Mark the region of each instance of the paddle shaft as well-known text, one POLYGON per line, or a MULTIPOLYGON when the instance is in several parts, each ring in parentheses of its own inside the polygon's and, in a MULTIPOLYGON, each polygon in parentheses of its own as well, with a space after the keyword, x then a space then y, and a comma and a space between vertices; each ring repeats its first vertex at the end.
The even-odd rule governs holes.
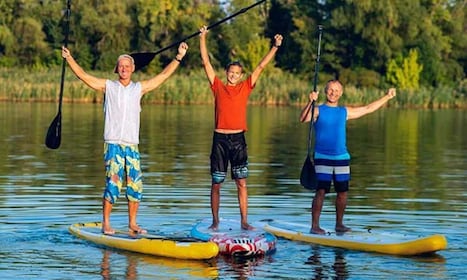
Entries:
MULTIPOLYGON (((152 58, 148 59, 149 61, 153 59, 155 55, 156 55, 162 52, 180 44, 180 43, 185 42, 190 39, 200 34, 200 30, 188 36, 161 49, 155 52, 131 53, 133 54, 130 55, 143 55, 152 56, 152 58)), ((213 28, 235 17, 240 14, 244 13, 250 9, 262 3, 267 0, 261 0, 247 7, 243 8, 237 12, 215 23, 208 26, 207 28, 208 30, 213 28)), ((146 66, 144 65, 139 68, 146 66)))
MULTIPOLYGON (((318 76, 320 60, 321 46, 321 41, 322 37, 323 29, 322 25, 318 25, 318 44, 316 61, 315 68, 313 83, 313 91, 316 92, 317 88, 318 76)), ((309 130, 308 143, 308 156, 311 156, 312 146, 312 136, 313 126, 314 116, 315 100, 313 100, 310 108, 311 112, 311 117, 309 130)))
MULTIPOLYGON (((52 149, 56 149, 60 146, 61 140, 61 118, 63 98, 64 87, 65 71, 67 62, 65 58, 63 58, 62 62, 61 79, 60 84, 59 101, 58 112, 56 116, 50 125, 47 133, 45 143, 48 148, 52 149)), ((69 26, 71 10, 71 0, 67 0, 67 7, 65 11, 65 28, 64 45, 66 48, 68 44, 69 32, 70 27, 69 26)))
MULTIPOLYGON (((69 36, 69 32, 70 26, 69 26, 71 10, 71 0, 67 0, 67 6, 65 18, 66 18, 65 33, 64 42, 64 46, 67 47, 68 45, 69 36)), ((64 88, 64 83, 66 66, 67 62, 65 58, 63 58, 62 62, 61 81, 60 85, 59 106, 59 112, 61 113, 62 108, 62 104, 64 88)))

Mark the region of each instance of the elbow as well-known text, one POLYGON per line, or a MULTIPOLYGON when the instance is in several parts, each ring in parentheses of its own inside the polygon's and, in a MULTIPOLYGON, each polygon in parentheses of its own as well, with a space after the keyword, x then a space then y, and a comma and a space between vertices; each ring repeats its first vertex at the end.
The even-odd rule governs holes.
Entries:
POLYGON ((205 66, 210 64, 210 62, 209 58, 203 57, 202 60, 202 65, 205 66))

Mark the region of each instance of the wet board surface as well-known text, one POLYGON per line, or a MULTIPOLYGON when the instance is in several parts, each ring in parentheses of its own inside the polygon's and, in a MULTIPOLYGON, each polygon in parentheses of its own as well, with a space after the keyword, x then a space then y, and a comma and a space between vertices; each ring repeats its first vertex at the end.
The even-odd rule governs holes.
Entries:
POLYGON ((79 223, 71 225, 69 228, 70 233, 81 239, 91 242, 95 244, 117 249, 125 250, 144 254, 167 257, 182 259, 209 259, 218 255, 219 249, 217 245, 213 242, 209 242, 203 241, 189 237, 185 237, 163 236, 149 233, 147 234, 137 234, 131 233, 126 230, 120 230, 116 229, 116 233, 112 235, 103 234, 101 231, 102 226, 100 222, 91 222, 87 223, 79 223))
POLYGON ((219 253, 226 255, 230 255, 236 257, 255 257, 255 256, 271 254, 275 251, 277 239, 274 235, 262 229, 262 226, 251 225, 256 228, 252 230, 243 230, 240 226, 240 221, 233 219, 220 219, 220 223, 218 229, 215 231, 209 228, 213 220, 209 219, 203 219, 194 225, 191 231, 191 236, 200 240, 211 241, 215 243, 219 246, 219 253))
POLYGON ((263 229, 277 236, 296 241, 306 242, 321 245, 354 250, 373 252, 396 255, 417 255, 431 253, 447 248, 447 241, 444 235, 437 234, 426 236, 418 236, 402 234, 379 232, 376 230, 355 230, 341 234, 328 231, 328 233, 323 235, 313 234, 309 233, 310 229, 310 225, 273 220, 264 221, 263 229))

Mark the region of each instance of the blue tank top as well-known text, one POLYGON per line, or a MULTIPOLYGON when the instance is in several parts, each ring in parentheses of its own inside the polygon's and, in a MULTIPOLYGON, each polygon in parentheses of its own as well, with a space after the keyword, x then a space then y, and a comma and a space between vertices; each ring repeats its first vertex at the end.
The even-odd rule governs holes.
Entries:
POLYGON ((323 104, 319 106, 319 115, 316 122, 314 123, 315 135, 315 157, 319 158, 336 159, 351 159, 346 146, 346 129, 347 111, 345 107, 331 107, 323 104))

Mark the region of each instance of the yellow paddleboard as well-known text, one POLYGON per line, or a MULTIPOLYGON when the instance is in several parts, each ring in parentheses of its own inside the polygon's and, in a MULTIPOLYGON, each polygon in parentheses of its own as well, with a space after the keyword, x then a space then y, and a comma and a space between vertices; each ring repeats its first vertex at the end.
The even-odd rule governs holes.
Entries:
POLYGON ((84 240, 108 247, 145 254, 159 256, 181 259, 209 259, 218 255, 219 249, 217 245, 213 242, 206 242, 187 237, 177 237, 163 236, 148 234, 130 234, 126 231, 118 231, 113 235, 106 235, 101 232, 102 226, 100 222, 91 222, 89 223, 80 223, 74 224, 69 227, 69 231, 74 235, 84 240))
POLYGON ((423 237, 416 237, 402 234, 384 233, 379 233, 376 231, 354 231, 341 234, 330 232, 324 235, 309 234, 310 225, 306 225, 281 221, 269 220, 264 225, 265 230, 277 236, 292 240, 306 242, 320 245, 343 248, 353 250, 373 252, 396 255, 403 255, 407 256, 431 253, 447 248, 447 241, 444 235, 437 234, 423 237))

